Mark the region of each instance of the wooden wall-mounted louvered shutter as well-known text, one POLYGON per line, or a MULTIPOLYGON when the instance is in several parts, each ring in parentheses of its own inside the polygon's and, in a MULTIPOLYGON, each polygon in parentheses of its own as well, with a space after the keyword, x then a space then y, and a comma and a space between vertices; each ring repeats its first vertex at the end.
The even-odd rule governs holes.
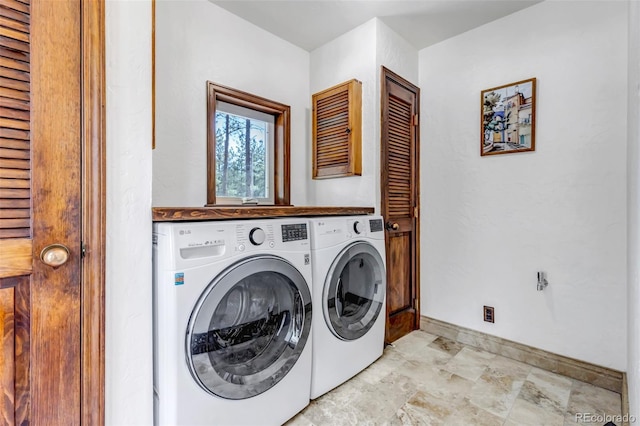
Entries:
POLYGON ((0 0, 0 252, 11 253, 11 259, 3 259, 3 268, 0 268, 0 277, 25 275, 31 272, 31 194, 30 109, 30 6, 28 0, 0 0))
POLYGON ((312 95, 313 179, 358 175, 361 175, 362 116, 362 83, 354 79, 312 95))

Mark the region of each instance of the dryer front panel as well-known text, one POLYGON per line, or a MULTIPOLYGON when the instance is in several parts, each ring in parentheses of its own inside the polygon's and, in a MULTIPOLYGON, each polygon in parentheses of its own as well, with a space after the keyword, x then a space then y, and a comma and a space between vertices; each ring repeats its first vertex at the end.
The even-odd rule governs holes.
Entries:
POLYGON ((355 340, 366 334, 377 320, 384 302, 386 287, 386 274, 383 260, 377 249, 367 242, 360 241, 347 246, 336 258, 332 264, 327 275, 323 291, 323 309, 325 320, 329 328, 335 336, 343 340, 355 340))
POLYGON ((309 336, 311 324, 311 297, 308 284, 298 270, 284 259, 269 254, 245 259, 229 267, 211 282, 198 301, 190 317, 186 340, 187 363, 194 379, 207 393, 233 400, 249 398, 266 391, 278 383, 292 368, 300 356, 309 336))

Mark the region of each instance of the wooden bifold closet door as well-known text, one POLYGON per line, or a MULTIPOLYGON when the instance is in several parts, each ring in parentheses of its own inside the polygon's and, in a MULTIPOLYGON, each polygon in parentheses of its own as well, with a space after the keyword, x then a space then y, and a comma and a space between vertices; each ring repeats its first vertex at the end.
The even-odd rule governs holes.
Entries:
POLYGON ((78 425, 81 417, 81 257, 81 160, 82 116, 81 1, 0 0, 0 393, 0 423, 11 425, 78 425))

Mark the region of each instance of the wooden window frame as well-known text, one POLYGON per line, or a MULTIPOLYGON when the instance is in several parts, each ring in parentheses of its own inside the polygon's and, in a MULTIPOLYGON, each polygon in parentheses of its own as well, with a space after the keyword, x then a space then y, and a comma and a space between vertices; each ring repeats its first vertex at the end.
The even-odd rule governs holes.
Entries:
POLYGON ((312 179, 319 179, 352 176, 360 176, 362 172, 362 83, 356 79, 352 79, 319 92, 312 95, 312 179), (319 112, 319 104, 322 100, 341 95, 346 92, 346 105, 340 106, 337 110, 335 101, 326 109, 331 115, 319 112), (343 155, 346 151, 347 163, 325 164, 319 164, 321 156, 319 150, 323 148, 327 148, 323 155, 335 158, 336 154, 343 155), (337 114, 345 109, 347 110, 347 127, 342 131, 339 127, 343 122, 336 124, 337 114), (325 136, 325 141, 320 141, 319 129, 328 127, 330 136, 325 136))
POLYGON ((216 201, 215 184, 216 180, 215 171, 215 126, 216 104, 220 101, 259 111, 275 116, 274 135, 274 165, 273 169, 274 177, 274 205, 290 206, 290 107, 286 105, 245 92, 208 81, 207 86, 208 101, 207 108, 207 207, 221 206, 216 201))

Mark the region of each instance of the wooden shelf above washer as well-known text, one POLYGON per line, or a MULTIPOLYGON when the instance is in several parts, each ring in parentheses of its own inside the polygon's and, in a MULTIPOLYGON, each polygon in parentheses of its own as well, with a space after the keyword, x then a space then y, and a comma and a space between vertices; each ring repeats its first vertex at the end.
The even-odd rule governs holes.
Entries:
POLYGON ((187 221, 210 220, 247 219, 256 218, 301 217, 314 216, 335 216, 358 215, 374 214, 374 207, 328 207, 306 206, 219 206, 217 207, 197 207, 193 208, 181 207, 156 207, 152 208, 153 221, 187 221))

